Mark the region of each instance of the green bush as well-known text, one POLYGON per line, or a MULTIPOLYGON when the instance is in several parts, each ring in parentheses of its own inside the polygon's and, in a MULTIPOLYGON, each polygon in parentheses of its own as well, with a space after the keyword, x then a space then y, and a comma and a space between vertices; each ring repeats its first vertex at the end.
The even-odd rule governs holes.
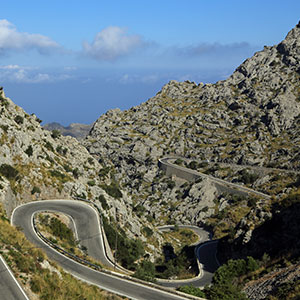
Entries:
POLYGON ((46 141, 45 144, 46 149, 48 149, 50 151, 54 152, 54 149, 52 145, 49 141, 46 141))
POLYGON ((94 180, 91 180, 86 183, 90 186, 95 186, 96 184, 94 180))
POLYGON ((72 168, 67 164, 64 164, 63 167, 66 172, 72 172, 72 168))
POLYGON ((144 226, 142 230, 143 234, 144 232, 147 237, 151 237, 153 234, 153 230, 150 228, 146 226, 144 226))
POLYGON ((110 167, 105 167, 101 169, 100 170, 98 175, 100 176, 98 177, 107 177, 107 176, 110 171, 110 167))
POLYGON ((15 122, 20 125, 23 124, 24 120, 24 118, 22 117, 23 116, 17 115, 14 119, 15 122))
POLYGON ((205 295, 208 299, 213 300, 229 300, 233 299, 240 300, 246 300, 247 298, 245 294, 241 291, 241 287, 236 283, 238 278, 239 277, 245 275, 258 269, 259 265, 255 259, 251 257, 247 257, 247 259, 230 260, 225 264, 218 268, 218 270, 214 274, 211 286, 204 289, 205 295))
POLYGON ((174 163, 181 166, 182 165, 184 161, 183 160, 179 158, 180 159, 176 159, 176 161, 174 163))
POLYGON ((238 173, 240 173, 239 180, 245 184, 252 184, 258 179, 259 175, 253 173, 249 173, 246 169, 243 170, 238 173))
POLYGON ((39 187, 36 186, 35 185, 31 191, 31 193, 32 195, 36 193, 41 193, 41 191, 39 187))
POLYGON ((191 285, 187 286, 182 286, 177 289, 178 291, 182 292, 199 297, 201 297, 205 298, 206 296, 204 292, 204 291, 199 288, 195 287, 191 285))
POLYGON ((188 166, 190 168, 194 170, 196 170, 198 166, 198 163, 195 161, 193 161, 189 163, 188 166))
POLYGON ((138 217, 140 217, 144 214, 146 210, 144 206, 141 204, 139 204, 134 207, 133 208, 133 212, 135 212, 138 217))
POLYGON ((25 152, 29 157, 32 156, 33 152, 33 149, 31 145, 29 145, 27 149, 26 148, 25 152))
POLYGON ((49 172, 52 177, 56 177, 58 179, 62 182, 64 183, 68 181, 68 176, 66 176, 66 175, 62 173, 57 170, 50 170, 49 172))
POLYGON ((124 231, 119 228, 118 229, 121 233, 121 234, 117 232, 115 227, 111 225, 105 217, 103 217, 103 226, 110 246, 112 250, 116 250, 115 256, 118 262, 124 267, 131 270, 135 270, 136 267, 135 262, 137 260, 144 254, 144 246, 141 241, 137 239, 135 240, 127 238, 124 231), (117 250, 116 247, 116 240, 117 242, 117 250))
POLYGON ((75 179, 79 179, 78 178, 80 174, 78 168, 76 168, 72 170, 73 175, 75 179))
POLYGON ((58 130, 54 129, 53 131, 52 129, 51 137, 54 139, 59 138, 61 136, 61 132, 58 130))
POLYGON ((74 236, 72 230, 69 228, 57 218, 51 218, 50 221, 49 227, 53 235, 62 239, 63 240, 68 241, 71 245, 75 246, 76 243, 75 242, 74 236))
POLYGON ((9 126, 7 125, 1 125, 0 127, 6 134, 8 131, 9 126))
POLYGON ((110 185, 104 185, 104 184, 99 187, 103 188, 106 192, 106 193, 115 198, 118 199, 122 197, 122 192, 121 192, 117 183, 113 181, 110 185))
POLYGON ((105 195, 99 195, 98 199, 100 202, 103 209, 106 210, 109 208, 108 204, 104 196, 105 195))
POLYGON ((151 261, 147 260, 143 260, 138 266, 133 276, 142 280, 148 281, 151 282, 155 282, 155 267, 153 263, 151 261))
POLYGON ((4 176, 8 179, 15 179, 17 176, 19 172, 13 167, 7 164, 2 164, 0 167, 0 174, 4 176))

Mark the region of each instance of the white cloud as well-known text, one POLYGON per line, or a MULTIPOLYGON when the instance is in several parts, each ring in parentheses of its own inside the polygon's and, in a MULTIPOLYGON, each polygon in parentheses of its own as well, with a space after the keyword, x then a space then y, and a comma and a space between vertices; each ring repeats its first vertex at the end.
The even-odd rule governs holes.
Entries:
POLYGON ((146 44, 139 35, 131 35, 127 34, 127 30, 116 26, 109 26, 101 31, 95 36, 94 40, 90 45, 87 41, 83 43, 83 50, 84 54, 98 60, 114 61, 115 60, 122 56, 127 55, 138 48, 146 44))
POLYGON ((8 51, 13 50, 21 51, 27 49, 35 49, 43 54, 47 53, 51 50, 61 48, 57 43, 46 36, 38 34, 32 34, 24 32, 18 32, 16 26, 3 18, 0 22, 0 54, 6 54, 8 51))

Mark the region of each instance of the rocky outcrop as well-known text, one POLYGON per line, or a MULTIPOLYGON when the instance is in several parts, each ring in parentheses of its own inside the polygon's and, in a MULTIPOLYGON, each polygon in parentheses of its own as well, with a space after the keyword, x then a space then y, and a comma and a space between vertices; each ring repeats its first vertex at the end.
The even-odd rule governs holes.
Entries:
MULTIPOLYGON (((124 227, 128 235, 132 237, 141 235, 140 231, 142 226, 138 218, 132 214, 131 205, 132 199, 124 192, 118 191, 119 195, 116 197, 110 190, 111 179, 108 175, 104 182, 99 174, 104 168, 74 137, 60 135, 56 132, 51 132, 40 126, 40 120, 34 115, 29 115, 5 96, 3 89, 0 90, 0 148, 1 152, 0 159, 0 199, 9 215, 16 206, 22 203, 35 200, 79 197, 92 199, 97 204, 105 216, 117 219, 117 214, 121 213, 120 225, 124 227), (126 222, 131 225, 125 227, 126 222)), ((114 190, 120 190, 116 186, 114 190)))
MULTIPOLYGON (((154 97, 143 103, 126 111, 114 109, 101 116, 94 124, 89 134, 83 143, 91 154, 107 164, 114 166, 114 176, 126 192, 131 195, 134 205, 140 204, 149 208, 143 213, 149 217, 161 210, 161 200, 173 204, 173 212, 165 211, 169 219, 178 220, 184 215, 181 205, 176 204, 182 191, 165 191, 161 184, 162 176, 157 166, 158 159, 163 156, 172 154, 197 160, 206 160, 218 162, 237 163, 243 165, 257 165, 299 169, 300 148, 295 145, 299 139, 300 105, 300 77, 298 64, 300 57, 297 48, 300 38, 300 29, 297 25, 279 45, 265 48, 247 60, 226 80, 211 84, 198 84, 188 81, 183 82, 171 81, 162 88, 154 97), (165 199, 160 198, 163 193, 165 199)), ((257 183, 260 189, 273 178, 262 177, 257 183)), ((193 209, 188 214, 188 221, 195 221, 193 209)), ((158 218, 155 222, 160 223, 165 218, 158 218)), ((187 196, 185 203, 191 200, 187 196)), ((203 196, 201 201, 208 201, 203 196)))

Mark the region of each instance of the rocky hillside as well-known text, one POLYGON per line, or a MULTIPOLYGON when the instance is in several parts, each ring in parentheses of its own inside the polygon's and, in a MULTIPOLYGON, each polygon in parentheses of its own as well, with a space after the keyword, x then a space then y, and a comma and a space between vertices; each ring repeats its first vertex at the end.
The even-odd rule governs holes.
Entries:
POLYGON ((62 126, 61 124, 54 122, 50 123, 48 123, 43 126, 44 129, 46 129, 50 131, 56 130, 60 131, 62 135, 67 136, 71 136, 76 138, 80 140, 81 139, 85 138, 89 132, 92 126, 92 125, 76 123, 72 123, 68 126, 62 126))
MULTIPOLYGON (((298 24, 280 44, 265 48, 244 62, 227 80, 211 84, 196 84, 188 81, 179 83, 172 81, 165 85, 157 95, 146 102, 127 111, 110 110, 95 122, 89 135, 83 143, 91 154, 100 159, 107 165, 108 172, 113 169, 117 180, 125 191, 132 196, 135 205, 142 205, 150 217, 154 215, 157 222, 160 222, 161 207, 165 205, 167 215, 172 219, 189 222, 201 222, 200 210, 196 207, 200 196, 185 186, 177 192, 167 180, 161 180, 162 175, 157 166, 158 159, 167 155, 175 155, 200 161, 223 162, 245 165, 254 165, 287 169, 299 169, 300 150, 299 145, 300 99, 300 52, 300 25, 298 24), (184 205, 178 205, 183 202, 178 195, 183 193, 186 197, 184 205)), ((284 193, 287 185, 295 179, 292 175, 274 174, 268 175, 259 173, 259 181, 252 183, 260 189, 274 195, 284 193), (271 183, 279 183, 278 178, 285 177, 287 181, 279 185, 279 189, 271 183)), ((209 189, 210 184, 203 183, 204 189, 209 189)), ((208 198, 214 193, 210 189, 208 198)), ((215 168, 212 173, 221 172, 215 168)), ((230 174, 218 174, 224 177, 230 174)), ((237 174, 232 178, 238 180, 237 174)), ((167 219, 162 217, 162 223, 167 219)))
POLYGON ((131 223, 130 229, 125 229, 129 236, 139 236, 141 225, 138 218, 131 213, 131 201, 125 192, 120 191, 116 182, 102 180, 106 169, 74 138, 67 136, 62 136, 57 130, 49 131, 40 126, 40 120, 34 115, 29 115, 5 96, 2 87, 0 93, 0 152, 0 200, 9 216, 13 209, 19 204, 37 199, 53 199, 79 197, 93 200, 102 209, 101 205, 105 207, 104 213, 107 217, 115 216, 118 209, 122 211, 124 218, 131 223))
MULTIPOLYGON (((127 111, 111 110, 98 119, 83 143, 91 154, 105 165, 107 179, 112 175, 132 200, 133 212, 145 223, 149 222, 154 225, 169 223, 183 223, 206 224, 212 228, 215 237, 225 237, 228 248, 232 243, 240 243, 239 250, 241 256, 249 254, 259 256, 264 253, 252 250, 259 246, 256 241, 263 241, 269 238, 269 231, 262 229, 258 240, 255 229, 262 225, 268 220, 275 218, 276 207, 281 211, 281 203, 287 198, 299 193, 298 174, 300 167, 300 24, 290 31, 284 41, 274 46, 266 47, 240 65, 228 79, 211 84, 172 81, 165 85, 160 92, 146 102, 127 111), (246 199, 218 192, 209 180, 189 183, 175 178, 167 178, 158 167, 158 159, 165 156, 175 156, 189 159, 189 162, 177 158, 177 163, 200 169, 209 174, 259 190, 272 196, 270 200, 256 198, 246 199), (202 163, 209 160, 209 164, 202 163)), ((295 229, 287 238, 288 244, 297 238, 295 229)))

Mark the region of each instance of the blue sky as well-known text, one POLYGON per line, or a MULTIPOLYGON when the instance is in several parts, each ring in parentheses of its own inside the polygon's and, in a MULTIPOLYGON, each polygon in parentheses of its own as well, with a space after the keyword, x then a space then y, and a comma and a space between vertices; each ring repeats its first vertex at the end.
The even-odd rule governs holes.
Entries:
POLYGON ((170 79, 209 82, 224 79, 231 74, 236 67, 255 52, 261 50, 264 45, 273 45, 279 43, 300 20, 300 0, 294 0, 253 0, 249 1, 223 0, 151 0, 101 1, 103 0, 23 1, 9 0, 1 3, 0 20, 0 83, 4 88, 7 96, 30 113, 36 113, 45 123, 55 121, 67 125, 72 122, 91 123, 107 110, 116 107, 126 109, 145 101, 156 94, 170 79))

